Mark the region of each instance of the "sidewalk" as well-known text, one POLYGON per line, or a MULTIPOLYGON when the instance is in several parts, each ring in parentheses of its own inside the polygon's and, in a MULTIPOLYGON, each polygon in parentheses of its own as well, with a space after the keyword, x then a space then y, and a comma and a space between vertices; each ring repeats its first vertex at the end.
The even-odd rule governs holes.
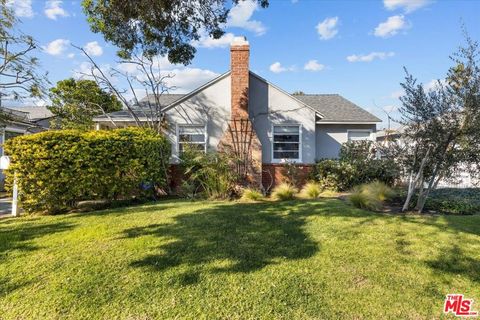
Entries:
POLYGON ((0 218, 11 217, 11 211, 12 203, 11 205, 12 198, 8 197, 6 198, 0 198, 0 218))

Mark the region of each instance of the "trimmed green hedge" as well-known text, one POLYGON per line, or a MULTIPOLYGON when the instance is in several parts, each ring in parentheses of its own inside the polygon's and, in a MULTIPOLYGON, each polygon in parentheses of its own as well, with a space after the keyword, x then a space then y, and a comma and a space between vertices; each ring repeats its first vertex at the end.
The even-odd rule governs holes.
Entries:
POLYGON ((167 182, 166 171, 170 155, 170 144, 166 138, 152 131, 139 128, 128 128, 108 131, 97 131, 83 132, 71 130, 51 131, 17 137, 8 141, 5 145, 5 154, 10 155, 12 163, 7 175, 7 186, 12 184, 13 172, 17 174, 21 200, 23 209, 27 212, 43 211, 51 214, 72 209, 80 200, 113 200, 152 195, 155 187, 164 188, 167 182))

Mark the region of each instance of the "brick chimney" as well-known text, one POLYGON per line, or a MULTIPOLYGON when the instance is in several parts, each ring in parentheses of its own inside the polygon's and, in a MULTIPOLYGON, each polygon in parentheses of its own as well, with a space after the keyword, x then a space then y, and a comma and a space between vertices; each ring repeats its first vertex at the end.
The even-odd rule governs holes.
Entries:
POLYGON ((241 177, 240 185, 254 187, 259 189, 263 188, 262 183, 262 148, 252 123, 249 118, 248 108, 249 104, 249 61, 250 49, 248 41, 243 37, 235 37, 231 45, 230 51, 231 57, 231 118, 226 131, 219 144, 219 151, 226 152, 231 155, 235 156, 236 160, 235 168, 231 168, 241 177))
POLYGON ((231 119, 248 119, 248 99, 249 77, 249 62, 250 48, 248 42, 244 36, 235 37, 231 45, 230 51, 231 65, 231 119))

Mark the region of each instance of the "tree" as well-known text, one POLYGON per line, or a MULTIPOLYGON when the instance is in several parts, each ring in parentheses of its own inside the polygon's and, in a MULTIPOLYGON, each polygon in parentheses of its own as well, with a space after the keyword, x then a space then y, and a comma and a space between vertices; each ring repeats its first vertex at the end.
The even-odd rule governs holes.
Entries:
POLYGON ((304 95, 306 94, 302 91, 298 90, 296 91, 295 91, 291 94, 294 95, 304 95))
POLYGON ((102 90, 95 81, 82 79, 78 80, 72 78, 58 81, 56 87, 50 88, 50 94, 51 104, 48 108, 53 114, 57 116, 52 126, 64 129, 76 129, 87 130, 92 128, 93 124, 92 120, 94 116, 120 110, 122 106, 119 100, 112 93, 102 90))
POLYGON ((0 0, 0 108, 2 105, 2 101, 7 97, 12 100, 16 100, 28 97, 41 97, 43 93, 45 84, 49 82, 47 81, 46 74, 42 75, 37 72, 38 66, 38 59, 31 54, 37 49, 37 45, 32 37, 24 34, 20 31, 16 29, 17 20, 10 9, 6 5, 5 0, 0 0))
POLYGON ((462 166, 479 167, 480 159, 478 155, 480 148, 480 95, 480 75, 478 43, 466 35, 466 46, 461 48, 451 57, 454 64, 448 71, 445 83, 439 80, 433 89, 428 90, 408 73, 402 86, 405 92, 404 96, 400 98, 402 106, 399 110, 402 116, 401 122, 405 127, 402 134, 402 144, 396 144, 398 150, 396 158, 403 164, 409 178, 407 199, 402 210, 408 210, 414 192, 418 189, 418 198, 415 208, 418 212, 422 213, 426 201, 432 190, 436 188, 440 180, 451 178, 462 166))
MULTIPOLYGON (((229 11, 226 7, 228 0, 208 0, 196 1, 174 0, 138 0, 134 1, 114 0, 83 0, 83 7, 92 31, 96 33, 102 33, 105 39, 120 48, 119 56, 123 58, 130 58, 131 54, 135 52, 150 57, 158 55, 167 56, 171 63, 178 63, 189 64, 193 58, 196 50, 191 44, 192 40, 199 40, 203 33, 216 39, 220 38, 225 33, 222 29, 225 25, 229 11)), ((268 6, 268 0, 246 0, 250 1, 257 1, 264 8, 268 6)), ((243 0, 231 0, 234 5, 243 0)))

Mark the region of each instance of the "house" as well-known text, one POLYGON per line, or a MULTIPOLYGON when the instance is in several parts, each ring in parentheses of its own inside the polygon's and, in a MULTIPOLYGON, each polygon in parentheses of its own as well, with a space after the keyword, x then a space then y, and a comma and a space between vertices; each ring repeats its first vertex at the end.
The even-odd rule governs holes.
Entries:
MULTIPOLYGON (((338 157, 341 145, 349 140, 375 139, 376 125, 381 120, 338 94, 316 94, 292 95, 249 70, 250 47, 245 37, 236 37, 231 45, 230 52, 231 67, 229 71, 187 94, 166 94, 161 96, 161 103, 165 105, 164 112, 167 125, 166 134, 172 144, 172 164, 178 163, 178 157, 185 144, 193 144, 202 150, 229 150, 245 160, 245 165, 240 169, 255 184, 262 185, 267 188, 280 180, 285 163, 295 163, 304 175, 308 173, 317 159, 338 157)), ((123 110, 94 118, 97 129, 112 128, 111 120, 122 126, 135 125, 129 111, 123 110)), ((135 112, 140 121, 146 121, 145 113, 140 107, 135 112)))
POLYGON ((15 107, 9 107, 9 109, 24 113, 26 116, 29 123, 33 124, 38 127, 45 129, 50 129, 50 121, 55 117, 51 111, 45 106, 17 106, 15 107))
MULTIPOLYGON (((447 179, 444 178, 440 180, 438 184, 438 188, 478 188, 480 185, 480 180, 478 177, 472 176, 471 171, 467 164, 461 164, 458 169, 453 176, 447 179)), ((387 129, 381 130, 377 132, 376 139, 377 143, 382 144, 386 146, 391 143, 397 143, 402 146, 405 146, 405 140, 401 135, 408 129, 404 126, 400 126, 399 128, 393 129, 387 129)))
MULTIPOLYGON (((1 107, 0 110, 1 119, 0 124, 0 155, 4 156, 3 143, 8 140, 17 136, 26 134, 39 132, 45 130, 45 120, 44 116, 48 116, 49 110, 44 107, 1 107)), ((0 190, 3 190, 5 176, 4 178, 3 169, 0 172, 0 190)), ((51 116, 51 112, 49 116, 51 116)))

